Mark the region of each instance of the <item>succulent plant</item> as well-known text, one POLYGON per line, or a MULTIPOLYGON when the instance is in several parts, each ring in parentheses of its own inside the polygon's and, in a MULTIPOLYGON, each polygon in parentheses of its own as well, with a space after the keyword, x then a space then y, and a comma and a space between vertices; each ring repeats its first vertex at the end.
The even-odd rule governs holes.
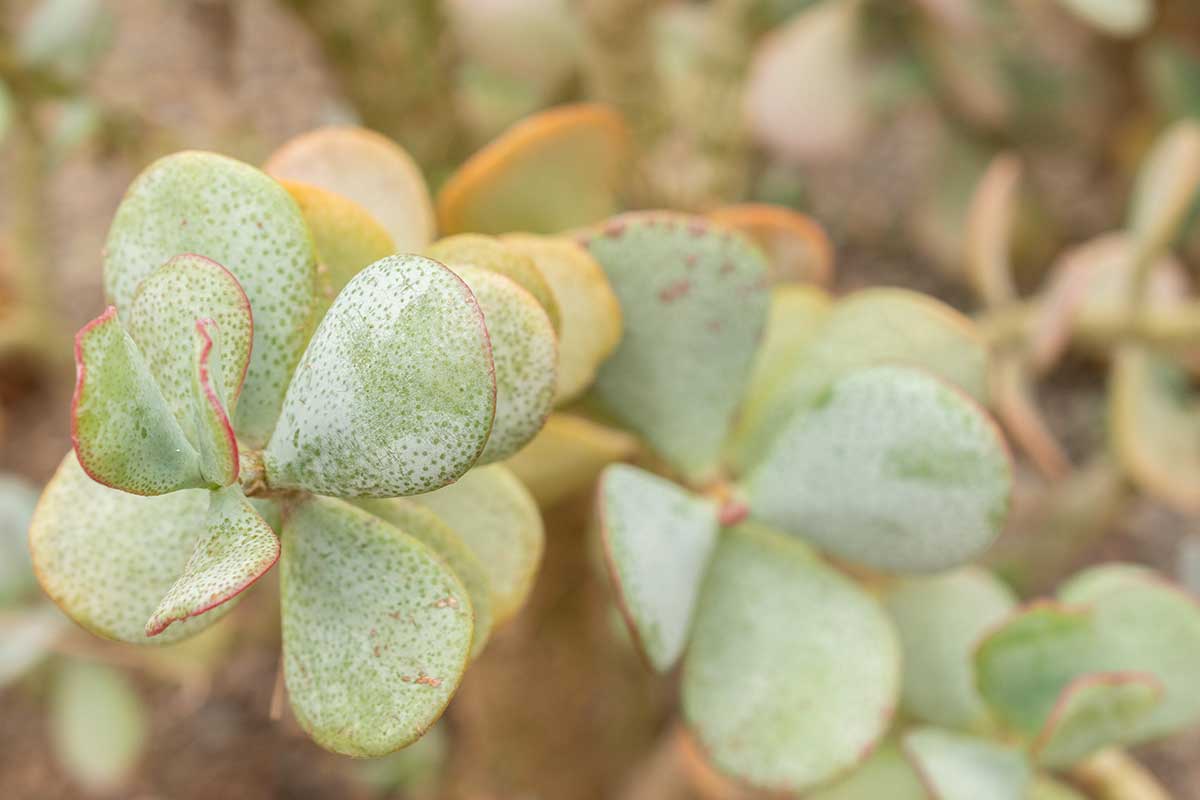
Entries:
MULTIPOLYGON (((325 129, 286 144, 267 164, 286 185, 244 163, 210 153, 184 152, 154 162, 132 185, 114 219, 105 251, 105 286, 113 304, 76 337, 77 382, 72 411, 73 448, 46 489, 30 526, 31 551, 42 587, 71 618, 99 636, 139 644, 177 642, 217 622, 278 560, 282 596, 283 670, 293 710, 304 728, 328 749, 357 756, 381 755, 413 742, 438 718, 492 626, 511 616, 524 600, 541 553, 542 525, 533 499, 503 465, 473 466, 507 457, 537 433, 551 409, 557 385, 558 348, 552 295, 529 292, 515 277, 472 255, 452 269, 422 254, 392 255, 399 241, 407 250, 423 250, 433 236, 429 192, 405 153, 384 138, 354 129, 325 129)), ((532 261, 514 251, 511 257, 546 285, 532 261)), ((483 244, 504 255, 508 248, 490 238, 483 244)))

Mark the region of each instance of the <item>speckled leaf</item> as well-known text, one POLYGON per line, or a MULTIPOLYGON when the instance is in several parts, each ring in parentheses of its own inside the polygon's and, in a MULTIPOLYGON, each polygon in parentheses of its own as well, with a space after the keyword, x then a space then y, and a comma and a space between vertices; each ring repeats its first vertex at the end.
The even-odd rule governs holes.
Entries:
POLYGON ((239 450, 234 431, 226 411, 225 394, 219 378, 224 372, 221 339, 216 323, 211 319, 198 319, 193 328, 192 390, 194 439, 199 456, 200 472, 211 486, 227 486, 237 479, 239 472, 239 450))
POLYGON ((474 468, 455 483, 437 491, 417 496, 412 499, 435 512, 471 549, 487 571, 492 587, 492 607, 494 624, 498 625, 515 616, 529 594, 544 548, 544 527, 534 499, 516 477, 502 465, 474 468))
POLYGON ((254 336, 253 352, 234 420, 239 436, 249 445, 262 446, 274 426, 289 380, 310 333, 315 289, 315 258, 311 237, 296 204, 278 183, 249 165, 216 154, 190 151, 168 156, 151 164, 130 187, 115 216, 106 244, 104 274, 106 291, 122 312, 129 307, 141 281, 169 259, 181 253, 199 253, 225 266, 243 287, 253 310, 254 336))
POLYGON ((431 510, 407 498, 389 498, 385 499, 361 499, 355 503, 421 542, 439 556, 458 578, 469 596, 474 622, 471 655, 476 658, 486 644, 492 627, 492 586, 488 572, 478 557, 456 532, 431 510))
POLYGON ((317 319, 322 318, 336 296, 353 277, 365 267, 398 251, 388 233, 364 207, 340 194, 315 186, 294 181, 281 182, 297 203, 313 236, 318 261, 317 278, 317 319))
POLYGON ((1032 777, 1030 767, 1020 752, 991 741, 935 728, 920 728, 905 734, 902 747, 934 800, 1025 800, 1032 777))
POLYGON ((119 322, 115 307, 110 308, 79 331, 75 340, 76 384, 71 417, 71 435, 80 464, 95 481, 138 495, 157 495, 207 485, 201 473, 199 456, 172 413, 137 346, 119 322))
POLYGON ((833 277, 833 247, 823 228, 811 217, 786 207, 767 204, 748 203, 721 207, 708 213, 709 218, 718 223, 738 230, 746 235, 763 250, 768 259, 772 281, 778 284, 802 282, 828 287, 833 277))
POLYGON ((881 745, 860 765, 855 768, 845 777, 805 795, 806 800, 918 800, 929 800, 928 795, 916 772, 895 742, 888 740, 881 745))
POLYGON ((44 491, 30 527, 30 546, 38 578, 45 592, 77 623, 99 636, 139 644, 176 642, 204 629, 230 611, 235 603, 227 603, 200 618, 179 623, 152 639, 145 635, 145 623, 178 576, 182 573, 204 529, 209 491, 193 490, 146 498, 107 488, 91 480, 79 466, 73 454, 68 454, 44 491))
POLYGON ((199 539, 182 575, 170 588, 146 624, 146 635, 158 636, 172 623, 201 615, 227 602, 248 588, 270 569, 279 558, 280 546, 274 531, 249 503, 239 487, 228 487, 211 494, 210 504, 205 521, 205 530, 199 539))
POLYGON ((0 611, 0 690, 20 678, 49 655, 54 644, 70 625, 64 616, 49 602, 30 608, 0 611))
POLYGON ((624 320, 622 341, 614 354, 601 367, 590 395, 607 413, 645 439, 647 443, 690 480, 701 483, 714 476, 718 468, 718 456, 751 370, 753 356, 766 321, 768 297, 765 287, 767 268, 763 255, 742 236, 713 226, 702 218, 663 212, 637 212, 614 218, 588 236, 584 243, 604 268, 620 302, 624 320))
MULTIPOLYGON (((1170 243, 1200 193, 1200 124, 1195 120, 1185 119, 1169 127, 1160 137, 1146 156, 1135 185, 1128 228, 1145 252, 1154 252, 1170 243)), ((1072 0, 1072 2, 1105 5, 1141 6, 1149 17, 1149 0, 1072 0)))
POLYGON ((149 726, 149 714, 129 679, 113 667, 97 663, 70 659, 60 662, 52 687, 50 715, 50 733, 55 756, 66 772, 91 794, 112 794, 130 780, 144 749, 149 726))
POLYGON ((629 465, 612 465, 603 472, 599 490, 599 514, 607 567, 621 608, 641 650, 650 665, 659 672, 669 671, 684 651, 702 581, 718 537, 717 506, 711 501, 691 494, 667 480, 629 465))
POLYGON ((794 360, 792 372, 775 380, 768 391, 757 391, 753 404, 742 410, 728 453, 735 470, 745 471, 762 459, 788 421, 823 396, 831 382, 858 368, 886 363, 902 363, 925 368, 960 388, 983 404, 988 398, 987 347, 970 320, 946 304, 916 292, 894 288, 872 288, 849 294, 835 305, 821 330, 794 360))
POLYGON ((560 406, 581 394, 594 380, 598 367, 617 347, 621 338, 622 318, 620 306, 603 270, 592 256, 576 242, 571 239, 518 234, 504 236, 502 242, 511 249, 530 258, 549 286, 560 314, 558 380, 554 402, 560 406))
POLYGON ((1034 754, 1040 763, 1055 767, 1066 767, 1102 748, 1120 742, 1146 718, 1162 700, 1163 687, 1153 676, 1139 673, 1097 673, 1078 678, 1065 688, 1034 745, 1034 754))
POLYGON ((291 508, 284 525, 281 576, 284 674, 293 710, 302 727, 323 747, 342 754, 363 757, 387 754, 418 739, 440 716, 462 677, 472 639, 472 616, 465 588, 433 552, 415 539, 365 511, 333 498, 309 497, 291 508))
POLYGON ((906 367, 885 366, 862 369, 834 382, 807 412, 799 414, 779 433, 773 449, 746 479, 745 488, 753 516, 811 541, 842 558, 890 572, 934 572, 969 561, 988 547, 1004 525, 1012 483, 1011 467, 1005 445, 993 423, 971 399, 930 374, 906 367))
POLYGON ((864 759, 889 726, 899 685, 899 648, 886 615, 870 596, 815 557, 798 541, 754 526, 744 525, 723 532, 702 590, 684 666, 682 701, 685 719, 716 766, 729 775, 762 789, 795 792, 826 781, 864 759))
POLYGON ((1038 603, 1018 612, 980 641, 975 653, 976 685, 997 718, 1009 727, 1031 739, 1041 730, 1064 688, 1082 672, 1080 666, 1094 660, 1096 641, 1092 611, 1088 607, 1038 603))
POLYGON ((345 287, 317 330, 289 388, 280 422, 263 456, 270 485, 343 496, 398 496, 431 490, 455 480, 475 462, 487 441, 495 410, 495 383, 491 353, 480 307, 464 283, 440 264, 419 256, 393 256, 370 265, 345 287))
POLYGON ((438 220, 444 233, 469 231, 494 234, 521 231, 536 233, 555 233, 596 222, 614 213, 617 206, 616 194, 628 146, 628 132, 619 115, 603 105, 565 105, 524 118, 467 160, 444 184, 437 197, 438 220))
POLYGON ((988 711, 974 684, 973 650, 980 637, 1010 613, 1016 602, 1014 595, 1004 584, 982 569, 969 567, 932 577, 903 579, 889 586, 882 599, 899 632, 905 669, 901 697, 902 709, 921 720, 952 728, 981 731, 989 725, 988 711))
POLYGON ((14 475, 0 474, 0 609, 19 604, 36 590, 36 584, 28 549, 28 527, 40 493, 33 485, 24 479, 14 475))
POLYGON ((1059 4, 1077 17, 1105 33, 1117 37, 1132 37, 1142 32, 1150 26, 1154 18, 1154 6, 1152 0, 1059 0, 1059 4))
POLYGON ((771 32, 756 48, 747 78, 744 105, 749 131, 775 158, 790 162, 844 156, 853 152, 867 132, 870 111, 868 78, 857 50, 859 3, 855 0, 836 0, 811 6, 771 32))
POLYGON ((196 322, 201 319, 213 319, 220 333, 221 367, 212 384, 230 409, 235 408, 251 358, 253 325, 249 301, 235 277, 222 266, 203 256, 187 254, 177 256, 152 272, 139 285, 126 312, 122 313, 123 322, 145 359, 169 406, 191 441, 196 444, 194 424, 194 387, 196 322))
POLYGON ((1140 488, 1185 513, 1200 512, 1200 403, 1187 372, 1169 358, 1135 345, 1127 345, 1118 349, 1110 376, 1109 411, 1110 438, 1123 470, 1140 488))
POLYGON ((530 256, 492 236, 476 234, 460 234, 439 240, 425 250, 425 254, 445 265, 457 273, 461 267, 473 267, 501 275, 513 281, 530 293, 544 309, 557 332, 561 325, 561 311, 554 293, 544 274, 530 256))
POLYGON ((966 219, 966 276, 978 297, 989 307, 999 307, 1017 298, 1013 283, 1010 255, 1021 171, 1021 165, 1016 156, 1009 153, 1001 153, 993 158, 973 192, 966 219))
POLYGON ((487 443, 477 463, 489 464, 512 456, 528 443, 542 427, 552 408, 557 378, 557 340, 549 318, 532 295, 504 276, 475 267, 461 266, 455 268, 459 277, 469 286, 482 310, 493 357, 496 390, 495 417, 487 443))
POLYGON ((432 240, 435 228, 432 204, 428 188, 418 166, 404 149, 383 135, 363 128, 331 125, 295 137, 275 151, 264 166, 265 171, 276 178, 307 183, 342 195, 368 211, 387 231, 397 251, 403 253, 417 253, 432 240))
POLYGON ((529 490, 542 508, 547 508, 592 485, 604 467, 613 462, 629 458, 637 452, 639 441, 625 432, 605 427, 582 417, 561 413, 551 414, 543 428, 528 445, 505 463, 529 490))

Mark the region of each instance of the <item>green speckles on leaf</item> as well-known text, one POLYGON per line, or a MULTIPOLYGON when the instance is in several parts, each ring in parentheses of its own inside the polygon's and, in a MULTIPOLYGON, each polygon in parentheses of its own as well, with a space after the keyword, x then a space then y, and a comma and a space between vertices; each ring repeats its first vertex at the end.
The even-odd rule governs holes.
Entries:
POLYGON ((765 790, 797 792, 825 781, 864 759, 891 721, 899 682, 899 648, 885 614, 872 598, 847 579, 812 556, 804 546, 774 532, 743 526, 723 532, 701 592, 691 643, 684 661, 682 711, 714 765, 726 773, 765 790))
POLYGON ((752 368, 752 361, 767 316, 767 266, 760 252, 740 235, 717 227, 701 218, 662 212, 639 212, 616 217, 589 235, 584 244, 603 267, 621 304, 624 334, 616 352, 601 367, 590 395, 605 411, 645 439, 647 443, 690 480, 704 481, 716 471, 718 457, 752 368))
POLYGON ((456 482, 440 490, 414 497, 414 501, 434 511, 475 554, 488 573, 492 589, 492 608, 495 624, 503 623, 516 614, 528 596, 544 549, 544 526, 535 502, 529 492, 507 468, 500 464, 473 469, 456 482))
POLYGON ((72 454, 68 454, 45 490, 30 527, 30 547, 39 581, 48 595, 76 622, 99 636, 139 644, 165 644, 192 636, 220 618, 235 605, 228 602, 202 617, 179 623, 152 639, 145 635, 145 623, 178 576, 182 573, 206 525, 205 518, 209 492, 200 490, 182 491, 158 497, 140 497, 105 487, 87 477, 72 454))
POLYGON ((670 669, 684 651, 700 586, 718 536, 717 509, 712 502, 692 495, 666 480, 626 464, 607 467, 601 479, 599 502, 607 564, 627 620, 649 663, 661 673, 670 669))
POLYGON ((309 498, 292 508, 284 524, 281 576, 283 616, 284 673, 292 707, 301 724, 320 745, 347 756, 380 756, 404 746, 419 738, 438 719, 462 677, 472 639, 471 608, 464 588, 446 566, 426 546, 369 513, 332 498, 309 498))
POLYGON ((458 478, 478 459, 487 440, 495 411, 495 383, 492 359, 482 313, 465 283, 437 262, 418 256, 393 256, 370 265, 347 285, 323 320, 298 367, 277 428, 264 454, 269 484, 338 496, 399 496, 434 490, 458 478))
POLYGON ((935 728, 921 728, 906 734, 903 740, 903 748, 920 775, 933 800, 1027 800, 1027 792, 1032 777, 1030 768, 1023 755, 1016 750, 986 740, 935 728))
POLYGON ((557 342, 549 318, 531 294, 504 276, 475 267, 459 266, 456 272, 471 289, 483 312, 495 366, 496 396, 495 418, 487 444, 477 463, 488 464, 512 456, 530 441, 542 427, 552 408, 557 378, 557 342))
POLYGON ((196 253, 220 263, 234 275, 248 296, 254 315, 253 353, 233 422, 245 443, 260 447, 272 430, 292 372, 310 331, 315 289, 315 258, 311 237, 295 202, 278 183, 249 165, 216 154, 190 151, 168 156, 150 165, 130 187, 115 216, 105 248, 105 285, 108 295, 122 311, 128 309, 141 282, 167 260, 184 253, 196 253))
POLYGON ((77 380, 72 410, 72 437, 80 464, 96 481, 134 494, 159 495, 180 489, 204 486, 198 455, 170 410, 139 349, 118 322, 116 309, 112 307, 77 333, 75 349, 77 380))
POLYGON ((238 487, 229 487, 210 494, 210 505, 205 522, 206 529, 199 539, 182 575, 172 586, 146 624, 147 636, 159 635, 173 622, 194 617, 218 607, 243 591, 269 570, 279 558, 280 546, 275 533, 251 506, 238 487))
POLYGON ((898 572, 933 572, 962 563, 981 553, 999 533, 1006 514, 1012 481, 1006 448, 994 425, 970 399, 923 371, 901 367, 872 367, 855 372, 833 384, 827 403, 798 414, 777 435, 773 448, 746 480, 747 496, 754 516, 815 543, 833 554, 879 569, 898 572))

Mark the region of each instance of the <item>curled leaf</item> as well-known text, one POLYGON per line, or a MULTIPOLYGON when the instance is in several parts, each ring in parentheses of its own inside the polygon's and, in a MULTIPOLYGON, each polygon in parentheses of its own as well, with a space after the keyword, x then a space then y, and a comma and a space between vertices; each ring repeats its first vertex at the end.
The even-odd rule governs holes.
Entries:
POLYGON ((1076 678, 1064 689, 1032 748, 1039 762, 1050 766, 1065 767, 1077 762, 1099 749, 1124 740, 1129 731, 1137 726, 1162 701, 1163 687, 1154 676, 1140 673, 1097 673, 1076 678))
POLYGON ((419 256, 391 256, 360 272, 337 298, 312 339, 288 391, 280 421, 263 455, 270 485, 340 496, 396 496, 428 491, 451 482, 467 471, 483 451, 495 411, 495 383, 491 353, 481 311, 470 291, 458 277, 437 263, 419 256))
POLYGON ((1030 767, 1019 751, 987 740, 935 728, 920 728, 906 734, 903 739, 904 751, 916 769, 933 800, 1025 800, 1032 776, 1030 767))
POLYGON ((200 472, 212 486, 228 486, 237 479, 239 472, 239 451, 233 428, 226 412, 225 397, 217 381, 222 371, 220 340, 215 321, 205 318, 196 321, 194 329, 194 356, 192 364, 192 390, 195 439, 200 459, 200 472))

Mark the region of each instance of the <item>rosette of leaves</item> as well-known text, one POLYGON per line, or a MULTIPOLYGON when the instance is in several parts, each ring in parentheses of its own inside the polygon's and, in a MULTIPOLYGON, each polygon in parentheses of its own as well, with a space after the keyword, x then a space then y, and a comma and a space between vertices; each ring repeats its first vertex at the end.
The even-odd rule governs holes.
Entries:
MULTIPOLYGON (((253 167, 215 154, 185 151, 153 163, 133 184, 116 214, 105 251, 104 281, 112 306, 77 333, 77 384, 72 410, 73 448, 44 492, 30 527, 31 550, 42 588, 73 620, 99 636, 137 644, 177 642, 206 628, 228 613, 242 593, 279 561, 284 675, 293 711, 301 724, 324 748, 355 756, 382 755, 416 740, 438 718, 493 624, 512 615, 524 598, 541 551, 542 526, 533 500, 503 465, 471 467, 508 456, 535 434, 549 412, 556 376, 557 341, 546 307, 511 278, 471 267, 453 271, 425 255, 393 255, 386 207, 367 209, 350 199, 355 176, 337 172, 341 191, 300 183, 281 184, 253 167)), ((428 190, 422 184, 399 196, 406 208, 428 190)))
POLYGON ((986 387, 986 350, 964 317, 930 298, 893 288, 862 291, 836 302, 814 287, 784 283, 772 287, 767 259, 749 240, 704 218, 654 211, 618 215, 579 237, 607 274, 621 304, 625 334, 584 400, 591 411, 637 435, 651 452, 655 472, 620 463, 602 473, 598 504, 607 567, 628 624, 649 666, 666 673, 682 660, 682 713, 702 752, 725 774, 765 791, 801 791, 828 781, 858 764, 881 740, 893 715, 901 680, 898 639, 885 611, 867 589, 831 562, 854 563, 856 569, 900 574, 938 572, 974 558, 994 540, 1006 516, 1011 479, 1008 455, 997 429, 978 402, 986 387))

